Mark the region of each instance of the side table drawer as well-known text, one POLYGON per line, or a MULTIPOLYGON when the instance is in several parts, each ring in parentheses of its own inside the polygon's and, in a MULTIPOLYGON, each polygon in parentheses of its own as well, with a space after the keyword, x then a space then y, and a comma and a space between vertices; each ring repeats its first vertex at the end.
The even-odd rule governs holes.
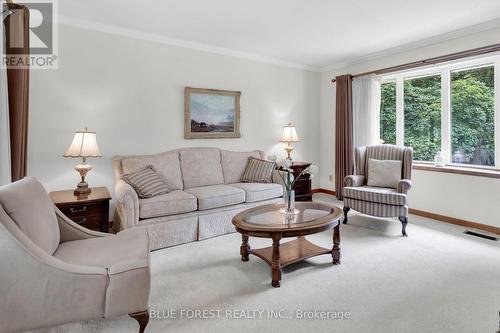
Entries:
POLYGON ((92 216, 88 216, 76 218, 72 219, 72 221, 82 226, 83 227, 94 230, 100 230, 103 220, 104 217, 101 215, 90 215, 92 216))
POLYGON ((298 201, 311 201, 312 199, 311 186, 311 179, 304 178, 300 177, 295 183, 293 189, 294 187, 295 193, 295 199, 298 201))
POLYGON ((71 219, 80 217, 84 216, 95 215, 100 215, 104 214, 107 205, 99 204, 87 204, 83 203, 81 204, 77 204, 59 207, 59 208, 67 217, 71 219))
POLYGON ((85 228, 97 231, 108 232, 109 228, 109 204, 111 197, 106 187, 96 187, 91 189, 90 195, 84 196, 74 196, 74 190, 53 191, 48 194, 54 203, 64 215, 77 224, 85 228))
POLYGON ((309 193, 311 185, 311 183, 310 179, 304 179, 300 178, 295 182, 294 187, 296 194, 302 194, 309 193))

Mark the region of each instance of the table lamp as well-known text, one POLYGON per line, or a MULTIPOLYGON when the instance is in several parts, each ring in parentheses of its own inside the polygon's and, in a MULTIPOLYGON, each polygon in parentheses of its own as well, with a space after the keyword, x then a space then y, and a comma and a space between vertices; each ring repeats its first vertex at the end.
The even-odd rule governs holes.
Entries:
POLYGON ((296 132, 296 128, 290 123, 288 123, 288 125, 284 127, 282 136, 280 140, 280 142, 284 142, 288 144, 285 148, 285 149, 287 153, 287 158, 291 160, 291 159, 290 155, 294 148, 293 149, 292 143, 295 142, 299 142, 300 140, 296 132))
POLYGON ((82 158, 82 163, 75 166, 75 170, 80 173, 81 179, 74 191, 74 195, 87 195, 91 193, 91 190, 85 180, 85 176, 92 168, 92 166, 86 163, 86 158, 91 157, 102 157, 96 141, 96 133, 88 131, 87 127, 82 131, 76 131, 72 142, 66 153, 62 156, 67 157, 82 158))

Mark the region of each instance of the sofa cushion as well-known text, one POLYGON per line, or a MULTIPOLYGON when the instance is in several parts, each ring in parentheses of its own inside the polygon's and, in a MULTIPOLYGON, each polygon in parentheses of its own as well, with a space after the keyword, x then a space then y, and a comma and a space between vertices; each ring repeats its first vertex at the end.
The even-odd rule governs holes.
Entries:
POLYGON ((227 184, 235 183, 239 182, 244 172, 249 159, 249 157, 260 158, 262 157, 260 151, 238 152, 233 151, 221 150, 221 161, 224 179, 224 183, 227 184))
POLYGON ((223 184, 224 182, 221 163, 220 150, 215 148, 193 148, 193 149, 180 150, 180 159, 184 188, 188 189, 191 188, 219 184, 223 184))
POLYGON ((26 177, 26 178, 4 186, 0 187, 0 203, 6 212, 22 231, 34 243, 48 254, 52 255, 58 246, 60 241, 60 232, 54 207, 43 186, 34 177, 26 177))
POLYGON ((197 210, 197 198, 191 194, 184 191, 176 190, 168 193, 150 198, 139 200, 139 218, 143 219, 155 217, 171 215, 189 212, 197 210))
POLYGON ((142 170, 149 166, 151 166, 164 180, 167 186, 171 190, 183 190, 183 185, 178 152, 168 152, 155 155, 148 155, 124 157, 122 161, 122 170, 124 174, 134 173, 142 170))
POLYGON ((375 187, 369 186, 361 186, 359 187, 344 187, 343 193, 345 197, 365 201, 377 203, 381 203, 393 205, 406 205, 406 195, 399 193, 394 189, 390 188, 375 187))
POLYGON ((275 162, 268 161, 251 157, 248 160, 245 170, 241 178, 240 182, 272 183, 273 177, 273 172, 276 168, 275 162))
POLYGON ((165 194, 169 192, 169 190, 165 182, 152 167, 148 167, 143 170, 133 173, 124 175, 122 179, 134 188, 140 198, 150 198, 159 195, 165 194))
POLYGON ((276 198, 283 196, 283 187, 281 184, 267 183, 235 183, 230 185, 241 189, 245 191, 246 203, 261 201, 276 198))
MULTIPOLYGON (((109 273, 104 297, 105 303, 102 310, 105 318, 132 312, 137 312, 148 308, 151 283, 149 261, 149 242, 146 228, 132 228, 113 235, 65 242, 61 244, 54 254, 55 258, 73 265, 88 267, 103 267, 109 273)), ((78 301, 81 293, 86 293, 84 284, 73 296, 78 301)), ((48 283, 58 283, 49 279, 48 283)))
POLYGON ((132 228, 120 232, 115 235, 104 236, 65 242, 60 244, 54 254, 55 257, 67 263, 75 265, 92 266, 110 268, 119 264, 132 261, 143 260, 147 263, 149 252, 149 239, 145 228, 132 228))
POLYGON ((245 191, 241 189, 232 186, 224 185, 210 185, 212 186, 207 186, 188 189, 185 191, 194 195, 198 200, 198 210, 205 210, 219 207, 228 206, 245 202, 245 191))

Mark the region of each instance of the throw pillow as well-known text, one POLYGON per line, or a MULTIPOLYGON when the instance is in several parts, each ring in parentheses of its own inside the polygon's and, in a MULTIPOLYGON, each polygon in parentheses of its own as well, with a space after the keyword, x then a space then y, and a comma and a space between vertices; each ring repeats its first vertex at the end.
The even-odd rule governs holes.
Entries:
POLYGON ((398 183, 401 179, 402 165, 402 161, 398 160, 383 160, 369 159, 368 164, 368 176, 367 185, 370 186, 382 187, 397 188, 398 183))
POLYGON ((268 183, 272 183, 272 175, 274 170, 276 166, 274 162, 264 160, 252 157, 249 157, 245 170, 242 176, 240 181, 243 182, 268 183))
POLYGON ((164 180, 149 166, 142 170, 137 172, 124 175, 122 179, 133 187, 141 199, 154 197, 155 196, 168 193, 169 190, 164 180))

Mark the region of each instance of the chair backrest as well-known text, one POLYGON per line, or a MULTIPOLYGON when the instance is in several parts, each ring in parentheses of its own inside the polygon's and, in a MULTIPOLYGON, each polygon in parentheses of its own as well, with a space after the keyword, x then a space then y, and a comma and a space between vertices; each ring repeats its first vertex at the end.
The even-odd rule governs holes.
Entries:
POLYGON ((399 146, 387 144, 382 145, 364 146, 355 148, 355 174, 360 175, 366 175, 368 170, 368 159, 387 160, 398 160, 402 161, 402 166, 401 175, 402 179, 406 179, 411 180, 411 175, 413 155, 413 148, 409 147, 399 146))
POLYGON ((60 242, 60 232, 55 211, 54 206, 41 183, 32 177, 27 177, 23 179, 0 187, 0 205, 10 218, 29 239, 40 248, 50 255, 54 253, 60 242))

